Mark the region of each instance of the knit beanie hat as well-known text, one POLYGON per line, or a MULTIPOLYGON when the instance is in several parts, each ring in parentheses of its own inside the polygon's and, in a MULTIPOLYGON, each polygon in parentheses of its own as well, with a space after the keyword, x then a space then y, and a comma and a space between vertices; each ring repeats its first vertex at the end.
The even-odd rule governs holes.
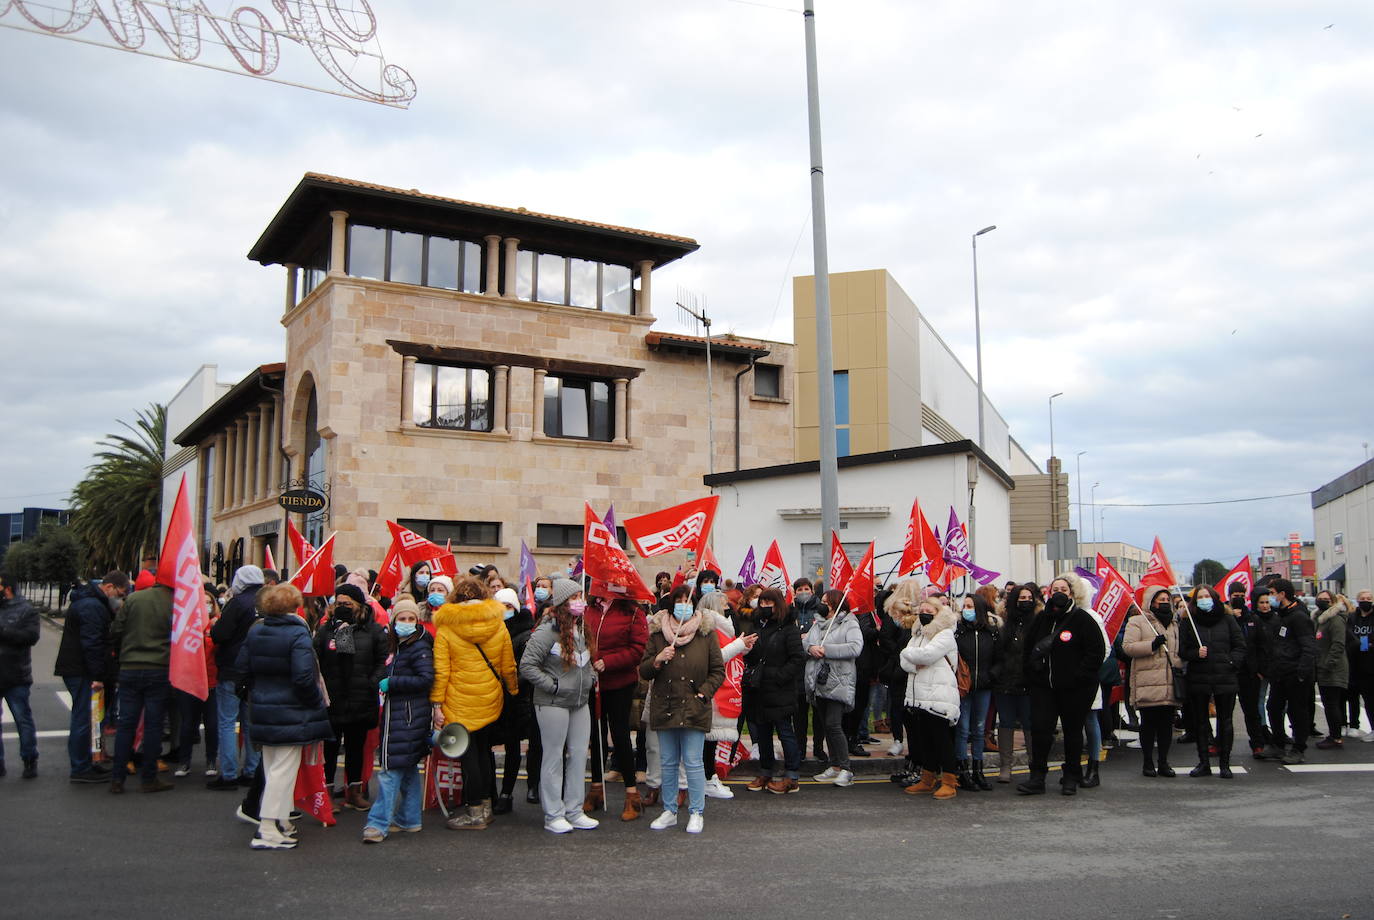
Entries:
POLYGON ((360 609, 367 610, 369 607, 367 599, 362 590, 351 584, 346 583, 337 586, 335 590, 336 596, 342 596, 347 597, 356 603, 360 609))
POLYGON ((443 575, 438 575, 431 578, 427 589, 429 593, 441 593, 446 597, 452 593, 453 589, 453 584, 450 577, 443 575))
POLYGON ((550 598, 550 602, 554 607, 558 607, 583 590, 578 582, 564 578, 554 579, 550 598))
POLYGON ((515 608, 520 606, 517 593, 512 588, 504 588, 497 591, 494 595, 495 600, 505 605, 515 608))
POLYGON ((420 612, 418 605, 413 599, 408 596, 403 596, 395 601, 391 609, 392 617, 393 622, 401 613, 410 613, 419 618, 420 612))

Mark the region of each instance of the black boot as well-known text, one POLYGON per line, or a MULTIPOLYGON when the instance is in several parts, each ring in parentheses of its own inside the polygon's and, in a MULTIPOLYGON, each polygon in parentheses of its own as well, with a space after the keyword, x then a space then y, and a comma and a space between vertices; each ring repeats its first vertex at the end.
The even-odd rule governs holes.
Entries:
POLYGON ((1220 778, 1227 779, 1233 779, 1233 774, 1230 765, 1229 756, 1224 755, 1219 758, 1219 765, 1218 774, 1220 778))
POLYGON ((965 791, 976 791, 976 787, 972 779, 970 772, 969 761, 965 760, 959 760, 956 765, 958 788, 965 791))
POLYGON ((1027 780, 1016 787, 1018 794, 1025 795, 1042 795, 1046 793, 1045 784, 1046 774, 1032 772, 1027 780))
POLYGON ((1197 765, 1189 771, 1189 776, 1194 778, 1212 775, 1209 757, 1204 754, 1200 759, 1197 765))
POLYGON ((1146 777, 1156 777, 1158 774, 1153 758, 1147 757, 1143 760, 1142 771, 1142 775, 1146 777))
POLYGON ((513 799, 511 794, 502 794, 498 795, 493 805, 493 813, 498 815, 511 813, 513 809, 513 799))
POLYGON ((984 761, 980 759, 972 761, 971 772, 971 777, 975 786, 978 791, 992 791, 992 787, 984 775, 984 761))
POLYGON ((30 758, 23 761, 24 767, 21 776, 25 779, 32 779, 37 777, 37 758, 30 758))
POLYGON ((1099 764, 1096 760, 1091 760, 1085 765, 1083 778, 1080 784, 1081 788, 1095 788, 1100 785, 1099 764))

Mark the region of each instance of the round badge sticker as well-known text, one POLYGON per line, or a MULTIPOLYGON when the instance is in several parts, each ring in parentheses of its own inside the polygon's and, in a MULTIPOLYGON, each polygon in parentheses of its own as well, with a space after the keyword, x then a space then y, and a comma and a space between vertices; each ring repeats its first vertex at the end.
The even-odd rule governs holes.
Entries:
POLYGON ((1072 639, 1073 635, 1071 631, 1065 630, 1060 633, 1059 636, 1060 641, 1068 643, 1072 639))

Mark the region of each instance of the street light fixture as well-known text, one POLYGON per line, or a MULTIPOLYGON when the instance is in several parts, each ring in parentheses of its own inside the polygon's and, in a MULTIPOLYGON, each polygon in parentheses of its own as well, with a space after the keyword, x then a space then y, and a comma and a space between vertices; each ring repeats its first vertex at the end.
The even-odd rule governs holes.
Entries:
POLYGON ((981 450, 985 450, 984 397, 981 352, 981 332, 977 262, 977 238, 996 229, 996 225, 990 225, 976 232, 972 236, 974 303, 975 313, 975 333, 978 411, 978 445, 981 450))
POLYGON ((1080 541, 1086 535, 1083 530, 1083 517, 1082 513, 1083 507, 1082 499, 1081 462, 1081 457, 1088 452, 1085 450, 1076 453, 1076 481, 1077 485, 1079 536, 1080 541))
MULTIPOLYGON (((1051 514, 1050 531, 1058 531, 1057 506, 1057 476, 1055 472, 1053 409, 1053 400, 1063 395, 1063 391, 1051 395, 1048 400, 1049 410, 1050 457, 1047 463, 1047 471, 1050 475, 1050 506, 1051 514)), ((1051 569, 1054 574, 1058 575, 1057 559, 1051 559, 1051 569)))

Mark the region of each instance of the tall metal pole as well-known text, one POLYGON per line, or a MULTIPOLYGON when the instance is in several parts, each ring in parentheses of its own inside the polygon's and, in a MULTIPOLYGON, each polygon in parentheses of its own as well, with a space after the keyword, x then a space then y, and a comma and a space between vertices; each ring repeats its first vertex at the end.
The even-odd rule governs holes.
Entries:
POLYGON ((825 210, 814 7, 814 0, 804 0, 804 22, 807 84, 814 263, 818 393, 819 457, 822 521, 821 545, 824 553, 831 544, 831 535, 839 530, 839 509, 831 314, 825 210))
MULTIPOLYGON (((1053 399, 1063 395, 1061 391, 1050 396, 1048 400, 1049 414, 1050 456, 1047 466, 1050 476, 1051 493, 1050 491, 1051 531, 1059 532, 1057 513, 1057 481, 1058 477, 1055 466, 1054 434, 1053 417, 1053 399)), ((1057 564, 1059 560, 1055 558, 1050 560, 1053 575, 1057 576, 1059 572, 1057 564)), ((1056 547, 1056 557, 1060 548, 1056 547)))
POLYGON ((1095 493, 1096 488, 1101 484, 1095 482, 1090 491, 1090 500, 1092 509, 1090 513, 1093 519, 1094 527, 1094 542, 1096 545, 1099 541, 1096 516, 1095 493))
POLYGON ((977 237, 996 229, 996 225, 991 225, 980 230, 972 235, 973 268, 973 286, 974 300, 978 414, 978 447, 985 451, 984 396, 981 351, 981 330, 977 262, 977 237))
POLYGON ((1088 451, 1079 451, 1076 455, 1076 473, 1078 505, 1079 539, 1082 540, 1086 535, 1083 529, 1083 513, 1081 471, 1081 457, 1088 451))
POLYGON ((708 473, 714 474, 714 438, 713 387, 712 361, 711 348, 711 322, 702 309, 705 332, 706 360, 708 381, 707 396, 708 426, 708 473))

